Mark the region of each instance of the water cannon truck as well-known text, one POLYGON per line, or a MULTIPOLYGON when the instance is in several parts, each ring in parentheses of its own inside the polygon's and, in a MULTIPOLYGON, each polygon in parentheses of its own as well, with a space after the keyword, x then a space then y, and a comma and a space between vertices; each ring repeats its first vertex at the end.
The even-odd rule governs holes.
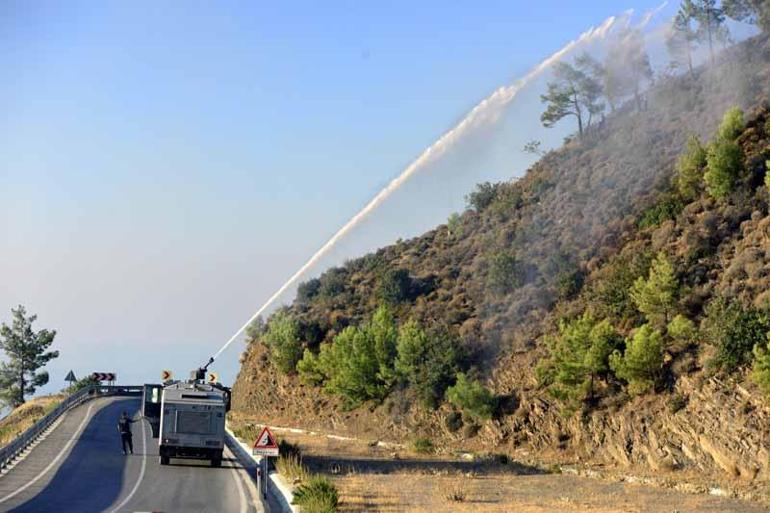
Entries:
POLYGON ((150 424, 154 438, 159 439, 159 458, 161 466, 169 464, 171 458, 181 458, 210 460, 213 467, 221 466, 225 437, 225 417, 230 408, 230 389, 213 380, 205 381, 207 367, 212 363, 213 358, 203 367, 192 371, 190 379, 183 381, 170 380, 162 384, 148 384, 144 386, 143 403, 143 414, 150 424))

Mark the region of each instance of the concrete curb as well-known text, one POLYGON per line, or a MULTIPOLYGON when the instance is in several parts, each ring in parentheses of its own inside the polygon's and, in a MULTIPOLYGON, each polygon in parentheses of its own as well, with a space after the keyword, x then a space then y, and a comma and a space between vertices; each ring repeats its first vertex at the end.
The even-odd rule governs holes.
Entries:
MULTIPOLYGON (((293 492, 282 476, 276 472, 270 472, 267 478, 267 493, 274 499, 274 503, 280 507, 280 512, 272 511, 270 513, 299 513, 299 507, 292 505, 293 497, 293 492)), ((239 440, 230 429, 226 426, 227 442, 228 446, 247 470, 252 479, 258 482, 257 472, 261 467, 261 457, 252 455, 250 447, 245 443, 239 440)))

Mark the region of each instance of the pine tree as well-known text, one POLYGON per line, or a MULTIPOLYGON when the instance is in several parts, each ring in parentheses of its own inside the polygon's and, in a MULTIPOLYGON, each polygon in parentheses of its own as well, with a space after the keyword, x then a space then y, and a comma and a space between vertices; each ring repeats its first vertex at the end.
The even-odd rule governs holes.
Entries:
POLYGON ((663 338, 660 332, 652 328, 649 324, 645 324, 636 330, 632 338, 626 341, 626 348, 623 354, 616 350, 610 355, 609 362, 611 368, 618 377, 628 382, 629 386, 629 392, 633 395, 644 393, 654 388, 661 376, 663 361, 663 338))
POLYGON ((619 35, 617 43, 610 47, 604 64, 605 74, 604 92, 613 111, 626 97, 633 96, 638 111, 643 109, 643 105, 641 91, 644 85, 652 80, 653 72, 645 45, 643 34, 639 30, 629 29, 619 35))
POLYGON ((584 55, 578 58, 574 66, 565 62, 559 62, 555 65, 553 74, 556 81, 548 83, 548 92, 541 96, 541 101, 547 105, 546 109, 541 116, 541 121, 545 127, 550 128, 565 117, 573 116, 577 119, 579 136, 582 136, 585 130, 591 126, 592 118, 604 111, 604 105, 599 101, 602 94, 602 86, 594 76, 599 64, 588 56, 584 55))
POLYGON ((714 59, 714 41, 724 42, 729 41, 729 33, 724 24, 725 20, 725 14, 722 8, 718 7, 716 0, 694 0, 693 4, 695 8, 695 18, 698 24, 697 32, 700 40, 704 40, 708 43, 710 60, 713 65, 714 59))
POLYGON ((679 286, 673 267, 662 251, 654 258, 647 280, 640 276, 634 283, 631 290, 631 296, 639 311, 644 314, 648 321, 659 326, 667 323, 676 305, 679 286))
POLYGON ((688 140, 686 150, 679 158, 676 165, 676 175, 675 179, 677 188, 681 196, 686 200, 690 200, 695 199, 702 187, 703 176, 706 163, 707 153, 705 148, 701 144, 697 136, 691 135, 688 140))
POLYGON ((608 371, 608 357, 619 342, 619 338, 615 330, 607 320, 597 322, 590 313, 586 312, 580 317, 572 321, 562 321, 559 326, 559 335, 547 340, 551 357, 538 367, 537 372, 543 382, 548 383, 551 394, 565 403, 567 411, 573 410, 584 400, 593 398, 595 391, 595 381, 608 371))
POLYGON ((696 10, 695 6, 691 0, 684 0, 681 5, 679 10, 673 20, 669 31, 666 38, 666 44, 669 53, 675 63, 686 62, 691 79, 694 75, 692 56, 693 46, 698 39, 698 34, 692 25, 696 19, 696 10))
POLYGON ((37 371, 43 367, 51 360, 59 356, 59 351, 48 351, 56 335, 56 331, 43 329, 36 332, 31 328, 37 317, 36 315, 27 316, 25 307, 21 306, 11 310, 13 319, 11 327, 3 323, 0 329, 0 348, 9 360, 0 364, 0 398, 8 404, 15 407, 25 402, 25 396, 33 394, 37 387, 44 385, 48 382, 49 376, 47 371, 37 371))

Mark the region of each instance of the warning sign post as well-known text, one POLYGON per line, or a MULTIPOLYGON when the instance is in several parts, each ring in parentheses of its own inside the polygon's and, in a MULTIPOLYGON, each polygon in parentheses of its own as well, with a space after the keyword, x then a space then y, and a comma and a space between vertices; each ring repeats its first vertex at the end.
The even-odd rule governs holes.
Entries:
POLYGON ((271 432, 268 427, 264 427, 254 444, 252 450, 252 454, 257 456, 278 457, 279 455, 279 449, 274 436, 271 432))

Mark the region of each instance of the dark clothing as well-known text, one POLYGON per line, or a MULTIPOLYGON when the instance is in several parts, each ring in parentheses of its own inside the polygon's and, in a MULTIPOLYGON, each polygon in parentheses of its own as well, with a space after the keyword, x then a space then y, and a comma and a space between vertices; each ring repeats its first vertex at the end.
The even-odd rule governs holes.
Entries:
POLYGON ((133 450, 132 435, 130 432, 126 433, 121 433, 122 449, 124 454, 128 452, 133 454, 133 450))
POLYGON ((133 454, 133 446, 132 439, 131 424, 136 421, 126 416, 121 416, 118 422, 118 430, 121 436, 122 448, 124 454, 130 451, 133 454))
POLYGON ((118 429, 121 434, 126 434, 131 435, 131 424, 135 421, 127 417, 121 417, 118 422, 118 429))

